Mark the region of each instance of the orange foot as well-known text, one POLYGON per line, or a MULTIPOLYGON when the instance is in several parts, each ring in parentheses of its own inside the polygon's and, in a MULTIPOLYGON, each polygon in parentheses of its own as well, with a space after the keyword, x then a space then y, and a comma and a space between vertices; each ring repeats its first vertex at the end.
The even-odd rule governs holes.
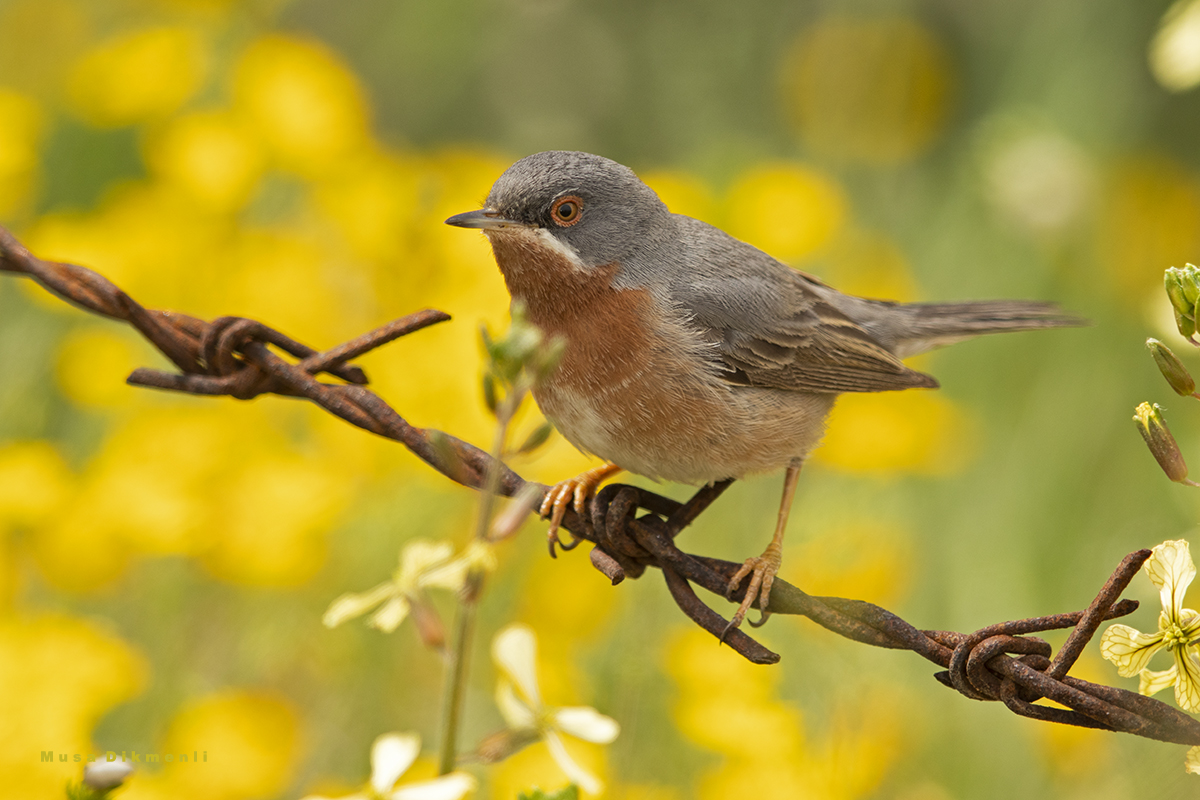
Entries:
POLYGON ((547 535, 551 557, 556 556, 555 545, 562 546, 565 551, 575 547, 577 542, 567 546, 558 538, 558 530, 568 506, 572 501, 576 512, 583 515, 587 501, 594 493, 596 489, 603 480, 621 471, 621 468, 610 462, 586 471, 575 477, 558 483, 547 491, 539 510, 539 515, 543 518, 550 517, 550 527, 547 535))
POLYGON ((752 627, 762 626, 770 615, 767 609, 773 581, 781 566, 781 541, 773 541, 760 557, 747 559, 731 579, 727 588, 727 597, 732 594, 747 575, 751 576, 745 595, 738 609, 727 626, 721 638, 730 631, 740 626, 747 612, 757 598, 762 617, 757 623, 751 622, 752 627))

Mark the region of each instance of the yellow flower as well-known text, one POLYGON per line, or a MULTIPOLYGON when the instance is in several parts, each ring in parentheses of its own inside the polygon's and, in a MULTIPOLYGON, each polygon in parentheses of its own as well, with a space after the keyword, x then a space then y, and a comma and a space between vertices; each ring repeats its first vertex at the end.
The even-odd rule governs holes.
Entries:
POLYGON ((1186 590, 1196 575, 1187 540, 1174 540, 1158 545, 1144 567, 1153 584, 1159 589, 1162 609, 1159 619, 1159 630, 1154 633, 1142 633, 1127 625, 1117 624, 1108 628, 1100 639, 1102 656, 1117 665, 1119 674, 1125 677, 1141 674, 1139 693, 1150 695, 1174 685, 1177 704, 1186 711, 1200 711, 1200 654, 1195 643, 1200 642, 1200 613, 1182 606, 1186 590), (1176 663, 1166 671, 1152 671, 1146 668, 1151 658, 1162 649, 1169 650, 1176 663))
POLYGON ((1096 252, 1109 269, 1118 297, 1140 307, 1149 293, 1156 291, 1164 266, 1184 264, 1200 247, 1200 187, 1184 165, 1163 156, 1151 155, 1127 160, 1118 165, 1109 179, 1105 196, 1100 205, 1100 218, 1095 227, 1097 233, 1096 252))
POLYGON ((38 164, 38 147, 43 131, 43 112, 34 99, 0 87, 0 216, 9 216, 24 203, 34 185, 38 164))
POLYGON ((146 149, 146 162, 163 178, 184 188, 190 195, 217 211, 233 211, 243 206, 249 199, 264 171, 265 161, 258 141, 243 121, 228 112, 208 112, 192 114, 178 118, 151 140, 146 149))
POLYGON ((442 588, 457 591, 463 586, 470 563, 470 557, 452 559, 453 548, 449 542, 433 542, 423 539, 414 539, 405 545, 400 556, 400 564, 392 579, 383 583, 364 593, 348 593, 339 597, 330 605, 323 618, 323 623, 330 629, 380 606, 369 618, 368 624, 385 632, 393 632, 413 611, 433 613, 424 596, 426 588, 442 588))
POLYGON ((234 90, 238 110, 244 112, 284 167, 308 176, 331 172, 337 166, 331 162, 367 142, 367 106, 363 91, 352 71, 332 52, 317 42, 272 35, 261 39, 250 46, 237 67, 234 90))
POLYGON ((162 27, 123 33, 105 42, 87 54, 75 65, 69 87, 74 108, 91 123, 101 126, 120 126, 142 122, 164 116, 176 110, 199 89, 205 79, 207 56, 205 42, 197 31, 184 27, 162 27))
MULTIPOLYGON (((377 737, 371 749, 371 776, 368 785, 363 791, 344 796, 339 800, 457 800, 476 788, 477 782, 474 777, 466 773, 456 771, 431 780, 395 787, 397 780, 412 766, 420 751, 420 737, 414 733, 390 733, 377 737)), ((327 800, 323 796, 312 795, 304 800, 327 800)))
POLYGON ((496 702, 510 730, 527 743, 544 739, 553 758, 571 782, 590 794, 602 792, 603 784, 574 760, 564 746, 560 734, 567 734, 591 743, 608 744, 615 740, 620 730, 617 722, 592 708, 582 706, 557 708, 544 705, 540 693, 536 671, 536 639, 532 630, 525 625, 513 624, 502 629, 493 640, 492 655, 500 675, 496 693, 496 702))
POLYGON ((928 392, 852 394, 841 397, 834 411, 825 441, 814 455, 818 462, 846 471, 889 474, 910 472, 920 474, 953 474, 969 463, 975 451, 972 421, 965 411, 943 396, 928 392))
POLYGON ((793 164, 778 164, 757 168, 742 175, 731 189, 727 198, 729 232, 784 261, 797 261, 807 258, 828 245, 844 224, 848 214, 848 202, 840 185, 831 178, 814 169, 793 164))

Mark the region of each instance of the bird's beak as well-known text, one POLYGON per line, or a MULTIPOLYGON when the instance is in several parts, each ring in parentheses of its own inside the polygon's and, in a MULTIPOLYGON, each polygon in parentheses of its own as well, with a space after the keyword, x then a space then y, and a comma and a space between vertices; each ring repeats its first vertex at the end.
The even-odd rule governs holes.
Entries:
POLYGON ((524 223, 504 218, 496 212, 484 209, 454 215, 446 220, 446 224, 458 227, 474 229, 496 229, 508 227, 530 227, 524 223))

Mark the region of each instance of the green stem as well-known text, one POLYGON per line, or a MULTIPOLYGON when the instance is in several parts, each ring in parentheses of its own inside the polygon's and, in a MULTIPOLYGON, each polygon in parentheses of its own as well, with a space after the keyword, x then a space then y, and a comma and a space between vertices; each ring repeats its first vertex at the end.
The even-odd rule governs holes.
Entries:
POLYGON ((448 684, 443 700, 443 725, 442 744, 439 761, 439 774, 443 775, 453 771, 457 764, 457 732, 461 708, 461 703, 465 687, 466 667, 474 627, 476 602, 464 602, 460 606, 456 621, 455 632, 450 661, 447 667, 448 684))
MULTIPOLYGON (((455 769, 457 762, 457 736, 465 685, 469 655, 474 631, 476 611, 485 576, 483 572, 472 570, 467 576, 456 621, 454 639, 447 666, 447 682, 443 703, 443 725, 438 774, 447 774, 455 769)), ((497 407, 497 430, 491 453, 493 457, 486 476, 473 537, 479 541, 486 541, 499 483, 499 471, 497 467, 503 455, 509 424, 524 395, 524 391, 514 391, 505 398, 497 407)))

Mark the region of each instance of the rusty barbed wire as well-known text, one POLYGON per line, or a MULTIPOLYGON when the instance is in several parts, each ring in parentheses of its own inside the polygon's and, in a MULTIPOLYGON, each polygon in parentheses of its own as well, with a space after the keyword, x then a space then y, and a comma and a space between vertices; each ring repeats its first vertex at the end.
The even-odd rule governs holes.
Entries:
MULTIPOLYGON (((305 398, 361 429, 397 441, 442 474, 470 488, 482 489, 489 469, 499 470, 499 493, 510 497, 531 483, 475 446, 442 432, 413 426, 366 386, 366 373, 346 362, 391 341, 451 317, 432 309, 415 312, 329 350, 316 351, 255 320, 227 316, 208 322, 181 313, 144 308, 100 274, 81 266, 38 259, 0 226, 0 271, 22 274, 81 309, 130 324, 180 370, 176 373, 140 367, 127 378, 129 384, 199 395, 227 395, 244 401, 266 393, 305 398), (334 384, 316 379, 322 372, 346 382, 334 384), (271 350, 271 345, 298 360, 290 362, 271 350)), ((1078 612, 1004 622, 969 633, 917 629, 889 611, 864 601, 810 595, 778 578, 773 586, 769 613, 801 615, 844 637, 876 647, 911 650, 944 669, 934 677, 970 699, 1001 702, 1014 713, 1043 721, 1116 731, 1179 744, 1200 745, 1200 722, 1160 701, 1130 691, 1075 679, 1067 674, 1103 621, 1130 614, 1139 604, 1118 598, 1151 552, 1142 549, 1125 557, 1088 608, 1078 612), (1048 642, 1030 634, 1072 628, 1066 643, 1052 659, 1048 642), (1064 708, 1037 704, 1042 698, 1056 702, 1064 708)), ((732 482, 724 481, 701 489, 684 504, 637 487, 620 484, 607 485, 592 500, 584 517, 569 509, 562 526, 580 541, 592 541, 591 563, 614 584, 643 575, 647 567, 660 569, 673 600, 690 619, 755 664, 773 664, 780 658, 740 628, 728 630, 728 620, 696 596, 694 585, 736 603, 744 597, 744 588, 726 596, 726 586, 741 564, 684 553, 673 542, 732 482)))

